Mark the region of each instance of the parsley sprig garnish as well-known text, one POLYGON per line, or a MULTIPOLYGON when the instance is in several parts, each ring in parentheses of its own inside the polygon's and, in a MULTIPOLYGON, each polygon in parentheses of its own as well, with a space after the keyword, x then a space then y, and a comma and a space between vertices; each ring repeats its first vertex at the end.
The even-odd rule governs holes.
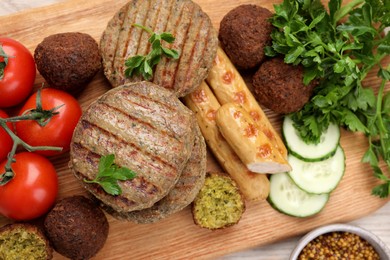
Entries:
POLYGON ((305 105, 303 109, 293 114, 292 119, 302 138, 309 143, 315 143, 319 142, 321 134, 328 126, 330 122, 334 122, 351 130, 365 133, 368 137, 369 149, 363 158, 363 162, 369 162, 373 169, 376 177, 383 181, 383 184, 373 189, 373 194, 382 197, 387 197, 390 193, 390 180, 379 166, 379 160, 383 159, 390 174, 390 120, 388 104, 389 93, 385 93, 386 83, 390 81, 390 69, 381 67, 382 60, 390 54, 390 33, 384 36, 383 30, 390 25, 390 0, 353 0, 342 7, 342 0, 329 0, 328 12, 319 0, 284 0, 282 4, 275 6, 275 14, 271 19, 272 24, 276 27, 272 34, 272 46, 265 48, 268 56, 284 55, 286 63, 303 65, 305 69, 304 80, 305 85, 317 78, 320 82, 310 102, 305 105), (363 87, 363 81, 369 72, 376 66, 380 67, 378 74, 383 80, 377 96, 374 91, 370 86, 363 87))
POLYGON ((114 163, 115 158, 114 154, 109 154, 109 155, 101 157, 99 162, 98 173, 94 180, 89 180, 83 179, 87 183, 94 183, 98 184, 103 188, 106 193, 113 195, 119 195, 123 192, 117 181, 123 181, 127 180, 132 179, 136 176, 135 172, 125 167, 120 167, 114 163))
POLYGON ((173 43, 175 38, 171 33, 165 32, 160 34, 153 32, 150 28, 137 24, 133 24, 133 26, 143 29, 151 35, 148 41, 151 43, 152 50, 145 56, 141 55, 136 55, 130 58, 125 61, 125 66, 127 67, 125 71, 125 76, 130 77, 135 73, 137 75, 142 75, 143 78, 147 80, 151 79, 153 75, 153 70, 154 66, 158 64, 163 56, 174 59, 179 59, 179 54, 177 50, 172 49, 164 47, 162 42, 173 43))

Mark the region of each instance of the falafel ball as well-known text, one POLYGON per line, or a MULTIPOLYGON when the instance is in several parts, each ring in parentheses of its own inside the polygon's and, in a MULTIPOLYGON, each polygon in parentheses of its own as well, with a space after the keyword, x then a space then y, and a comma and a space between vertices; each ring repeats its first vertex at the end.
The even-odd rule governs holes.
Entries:
POLYGON ((255 97, 261 104, 279 114, 286 114, 298 111, 308 102, 313 93, 314 88, 317 84, 317 81, 312 81, 307 87, 303 83, 304 70, 302 66, 300 65, 295 66, 290 64, 286 64, 282 58, 278 57, 264 61, 253 77, 253 91, 255 97))
POLYGON ((81 92, 101 68, 101 57, 97 42, 88 34, 77 32, 68 32, 51 35, 45 38, 36 48, 34 54, 34 58, 39 72, 51 87, 63 90, 73 94, 81 92))
POLYGON ((29 260, 40 259, 44 260, 53 258, 53 250, 50 245, 49 242, 41 230, 36 226, 32 224, 26 223, 11 223, 13 224, 8 224, 0 228, 0 259, 20 259, 29 260))
POLYGON ((273 29, 272 24, 267 20, 273 15, 268 9, 252 4, 247 4, 245 5, 241 5, 228 12, 223 18, 220 24, 219 34, 219 38, 221 46, 225 51, 235 66, 242 69, 248 69, 256 67, 263 61, 265 57, 264 48, 268 45, 270 45, 272 40, 270 35, 273 29))
POLYGON ((44 221, 44 225, 45 231, 55 250, 59 253, 71 259, 88 259, 94 256, 104 245, 108 235, 109 225, 106 217, 102 210, 91 200, 80 195, 65 198, 57 202, 53 209, 49 212, 44 221))
POLYGON ((204 185, 199 192, 193 202, 192 207, 193 222, 203 228, 213 230, 226 228, 237 224, 245 211, 246 207, 244 198, 235 181, 224 173, 218 172, 207 172, 204 185))

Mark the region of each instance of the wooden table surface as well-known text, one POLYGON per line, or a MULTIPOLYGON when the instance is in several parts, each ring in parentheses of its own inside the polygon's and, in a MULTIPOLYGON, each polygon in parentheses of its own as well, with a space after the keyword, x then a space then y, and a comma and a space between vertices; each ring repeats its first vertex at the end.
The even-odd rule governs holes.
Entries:
MULTIPOLYGON (((259 247, 225 256, 219 259, 259 259, 257 260, 265 259, 269 260, 276 259, 288 259, 290 253, 300 238, 299 236, 270 245, 259 247)), ((364 228, 376 234, 379 238, 383 240, 385 244, 390 245, 390 203, 387 204, 369 216, 350 222, 353 224, 364 228)), ((0 0, 0 16, 6 15, 22 11, 27 9, 61 2, 67 0, 32 0, 28 1, 22 0, 0 0)))

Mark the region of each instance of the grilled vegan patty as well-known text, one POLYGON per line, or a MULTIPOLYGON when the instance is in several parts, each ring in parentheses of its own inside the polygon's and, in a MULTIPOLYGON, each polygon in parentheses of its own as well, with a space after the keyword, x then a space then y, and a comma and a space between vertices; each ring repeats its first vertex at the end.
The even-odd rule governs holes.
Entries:
POLYGON ((209 17, 198 5, 190 0, 132 0, 119 10, 109 22, 100 40, 100 50, 103 60, 104 73, 113 87, 129 82, 144 80, 138 76, 126 78, 124 74, 125 68, 125 60, 136 55, 146 55, 152 49, 148 41, 150 34, 132 25, 136 23, 151 28, 155 33, 170 32, 177 39, 171 44, 165 46, 179 51, 180 55, 178 60, 169 59, 164 56, 154 69, 154 77, 150 80, 156 84, 173 91, 178 97, 182 97, 191 92, 205 79, 215 57, 218 44, 218 37, 209 17))
POLYGON ((198 126, 196 128, 196 134, 195 141, 191 155, 177 183, 168 194, 168 195, 156 203, 151 207, 146 209, 124 213, 118 213, 109 208, 108 210, 114 217, 131 221, 137 223, 144 224, 153 223, 165 218, 183 209, 193 201, 204 183, 206 171, 206 144, 198 126))
POLYGON ((124 85, 110 90, 90 105, 84 113, 75 129, 71 144, 70 159, 70 167, 86 189, 105 204, 119 212, 126 212, 148 208, 168 194, 177 181, 190 156, 194 142, 196 121, 192 112, 181 103, 179 99, 168 90, 149 82, 138 82, 124 85), (97 184, 84 183, 83 179, 94 179, 98 171, 98 164, 101 157, 110 154, 115 154, 115 164, 121 167, 126 167, 135 171, 137 175, 134 179, 118 182, 122 189, 122 195, 114 196, 107 193, 97 184))

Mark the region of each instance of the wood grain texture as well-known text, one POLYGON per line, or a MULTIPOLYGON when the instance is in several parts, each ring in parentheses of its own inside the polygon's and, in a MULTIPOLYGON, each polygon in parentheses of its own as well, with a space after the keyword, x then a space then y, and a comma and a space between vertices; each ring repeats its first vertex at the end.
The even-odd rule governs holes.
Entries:
MULTIPOLYGON (((366 141, 363 135, 342 131, 341 143, 346 152, 347 162, 347 168, 345 176, 337 189, 332 195, 328 204, 322 212, 314 217, 301 219, 285 216, 272 209, 266 201, 259 203, 248 203, 246 212, 238 225, 224 230, 216 231, 203 230, 193 224, 192 216, 188 208, 156 224, 139 225, 116 220, 107 214, 110 225, 109 237, 104 247, 95 258, 100 259, 177 259, 212 258, 233 252, 271 243, 297 235, 302 234, 318 226, 330 223, 351 221, 367 215, 375 211, 385 204, 388 200, 381 200, 370 195, 371 188, 378 182, 372 177, 372 172, 368 165, 360 163, 361 158, 366 148, 366 141)), ((92 1, 71 0, 66 2, 37 9, 28 10, 14 15, 0 17, 0 35, 14 38, 22 42, 33 52, 37 44, 45 37, 55 33, 71 31, 78 31, 88 33, 98 41, 108 21, 120 7, 127 2, 123 0, 115 1, 96 0, 92 1)), ((219 1, 197 0, 203 10, 209 14, 215 27, 219 28, 219 22, 226 13, 239 4, 250 3, 257 4, 272 9, 273 3, 265 0, 241 1, 226 0, 222 5, 219 1)), ((68 169, 69 155, 63 155, 52 159, 58 171, 60 182, 59 198, 75 194, 86 194, 68 169)), ((78 98, 84 110, 94 100, 110 88, 102 73, 99 73, 78 98)), ((264 109, 275 127, 280 130, 281 117, 264 109)), ((211 155, 208 156, 208 169, 218 169, 219 167, 211 155)), ((373 72, 366 81, 371 85, 378 86, 379 81, 373 72)), ((38 75, 35 84, 37 89, 43 81, 42 77, 38 75)), ((11 221, 0 217, 0 226, 11 221)), ((60 255, 55 254, 55 259, 64 259, 60 255)))

